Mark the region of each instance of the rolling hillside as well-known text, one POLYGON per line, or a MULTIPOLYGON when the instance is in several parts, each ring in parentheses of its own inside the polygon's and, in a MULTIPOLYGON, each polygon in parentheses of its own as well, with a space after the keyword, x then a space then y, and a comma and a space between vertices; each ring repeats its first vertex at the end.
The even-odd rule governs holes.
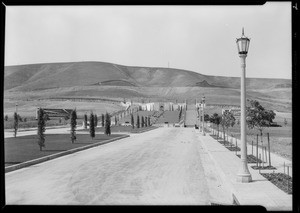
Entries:
MULTIPOLYGON (((240 83, 240 79, 236 77, 224 77, 203 75, 195 72, 184 70, 169 68, 134 67, 118 65, 110 63, 98 62, 75 62, 71 63, 57 63, 39 64, 12 66, 5 67, 4 90, 13 89, 20 91, 25 91, 40 90, 54 88, 97 85, 102 86, 108 85, 113 86, 162 87, 211 87, 234 88, 239 88, 240 83)), ((247 81, 247 88, 252 89, 256 89, 285 88, 291 86, 291 81, 283 79, 267 79, 249 78, 247 81)))
MULTIPOLYGON (((129 99, 150 101, 174 101, 176 100, 181 101, 185 100, 192 101, 201 98, 204 93, 207 98, 207 102, 219 104, 230 104, 239 105, 240 95, 240 78, 236 77, 227 77, 203 75, 195 72, 184 70, 169 68, 141 67, 126 66, 109 63, 99 62, 71 62, 69 63, 56 63, 10 66, 5 67, 4 80, 4 98, 6 103, 9 101, 13 102, 62 97, 75 98, 85 97, 102 98, 107 98, 117 100, 129 99)), ((270 79, 248 78, 246 82, 247 90, 247 98, 256 99, 269 108, 281 111, 291 111, 291 80, 281 79, 270 79)))

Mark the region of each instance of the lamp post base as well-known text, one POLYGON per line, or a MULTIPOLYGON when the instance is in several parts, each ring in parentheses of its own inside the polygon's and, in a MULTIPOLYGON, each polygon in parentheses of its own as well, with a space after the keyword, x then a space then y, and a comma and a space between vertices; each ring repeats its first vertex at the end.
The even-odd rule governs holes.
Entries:
POLYGON ((251 174, 238 174, 237 177, 237 182, 244 183, 248 183, 252 181, 252 179, 251 174))

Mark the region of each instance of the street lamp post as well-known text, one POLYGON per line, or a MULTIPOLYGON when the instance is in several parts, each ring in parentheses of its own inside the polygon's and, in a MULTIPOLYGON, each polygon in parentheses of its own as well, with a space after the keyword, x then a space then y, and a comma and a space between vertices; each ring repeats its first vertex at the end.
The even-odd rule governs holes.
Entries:
POLYGON ((201 106, 199 102, 198 107, 198 116, 199 120, 198 118, 199 122, 199 123, 198 127, 200 133, 201 131, 201 106))
POLYGON ((204 125, 204 114, 205 100, 205 96, 203 95, 201 103, 202 109, 202 135, 205 136, 204 125))
POLYGON ((238 182, 247 183, 252 181, 251 175, 248 169, 247 162, 247 155, 246 134, 246 86, 245 82, 246 74, 246 59, 248 51, 250 40, 250 39, 245 36, 244 33, 244 27, 243 29, 241 38, 236 39, 238 50, 239 57, 241 58, 241 66, 242 70, 241 81, 241 115, 240 119, 241 129, 241 167, 239 172, 237 175, 237 180, 238 182))
POLYGON ((16 105, 16 110, 15 111, 17 115, 17 130, 19 127, 19 122, 18 109, 18 103, 16 103, 15 107, 16 105))

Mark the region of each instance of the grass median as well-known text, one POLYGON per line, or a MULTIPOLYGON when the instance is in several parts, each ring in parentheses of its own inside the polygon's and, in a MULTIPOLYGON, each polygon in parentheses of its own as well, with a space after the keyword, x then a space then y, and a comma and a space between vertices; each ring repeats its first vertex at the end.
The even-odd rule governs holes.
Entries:
MULTIPOLYGON (((136 126, 133 130, 132 126, 111 126, 111 133, 125 132, 126 133, 140 133, 152 130, 157 128, 159 127, 152 126, 136 128, 136 126)), ((104 133, 105 130, 104 127, 96 127, 95 130, 96 132, 100 132, 104 133)), ((89 132, 89 128, 85 129, 77 130, 80 132, 89 132)))
POLYGON ((62 152, 76 148, 85 146, 101 142, 104 142, 110 139, 113 139, 117 137, 124 136, 124 134, 113 134, 109 136, 102 134, 97 134, 93 140, 88 134, 77 134, 77 138, 76 142, 72 143, 70 138, 70 134, 46 134, 46 142, 45 140, 46 148, 45 146, 41 152, 38 144, 38 140, 37 135, 22 136, 14 138, 5 138, 5 144, 4 148, 5 158, 5 167, 21 163, 43 157, 62 152))

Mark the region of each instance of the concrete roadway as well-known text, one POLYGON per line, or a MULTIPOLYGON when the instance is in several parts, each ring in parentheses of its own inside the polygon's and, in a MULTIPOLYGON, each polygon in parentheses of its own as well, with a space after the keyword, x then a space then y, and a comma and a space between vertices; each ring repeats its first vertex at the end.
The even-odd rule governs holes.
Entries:
POLYGON ((188 126, 193 126, 193 128, 195 124, 199 125, 199 121, 197 119, 197 111, 195 110, 195 106, 193 105, 188 105, 188 110, 186 111, 186 115, 185 124, 188 126))
POLYGON ((67 205, 103 205, 107 204, 114 205, 187 205, 208 205, 212 202, 227 204, 231 204, 230 194, 215 171, 214 166, 207 153, 203 149, 197 134, 193 128, 160 128, 140 134, 132 134, 131 137, 65 156, 36 165, 11 172, 5 174, 6 204, 45 204, 50 205, 54 204, 67 205))

